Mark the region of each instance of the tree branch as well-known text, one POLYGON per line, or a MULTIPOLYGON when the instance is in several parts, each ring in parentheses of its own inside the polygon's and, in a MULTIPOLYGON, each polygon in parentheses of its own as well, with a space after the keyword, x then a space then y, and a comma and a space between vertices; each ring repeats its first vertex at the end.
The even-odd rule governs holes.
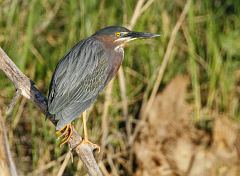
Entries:
MULTIPOLYGON (((8 56, 2 49, 0 46, 0 71, 1 69, 10 80, 11 80, 15 87, 17 92, 20 92, 21 95, 35 103, 35 104, 47 117, 56 127, 56 122, 54 119, 54 117, 47 113, 47 98, 34 86, 34 82, 30 80, 27 76, 23 74, 20 70, 8 56)), ((69 142, 68 141, 71 150, 75 150, 78 155, 86 167, 90 176, 102 176, 102 174, 93 155, 94 146, 89 145, 81 143, 82 142, 82 138, 73 127, 73 134, 69 142)))

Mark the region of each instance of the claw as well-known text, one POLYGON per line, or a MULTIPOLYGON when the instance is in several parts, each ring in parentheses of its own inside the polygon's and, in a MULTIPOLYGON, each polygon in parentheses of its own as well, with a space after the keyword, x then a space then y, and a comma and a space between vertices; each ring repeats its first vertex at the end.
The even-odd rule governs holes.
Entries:
POLYGON ((93 143, 87 139, 83 139, 82 143, 89 145, 92 145, 90 146, 94 148, 94 150, 97 150, 97 153, 100 153, 100 146, 96 144, 93 143))
POLYGON ((60 130, 56 131, 56 136, 57 134, 59 140, 61 138, 68 133, 69 128, 72 128, 70 126, 72 125, 67 125, 65 126, 60 130))
POLYGON ((60 138, 64 138, 61 140, 60 147, 61 147, 66 143, 68 142, 72 135, 72 133, 73 133, 71 124, 69 124, 67 125, 60 130, 57 131, 56 134, 58 136, 57 140, 62 139, 60 138))
POLYGON ((61 129, 56 131, 56 135, 60 135, 66 131, 69 127, 69 124, 68 124, 61 129))
POLYGON ((72 126, 69 127, 69 132, 66 136, 65 134, 65 137, 62 141, 60 145, 60 147, 61 147, 70 140, 71 137, 73 132, 72 130, 72 126))

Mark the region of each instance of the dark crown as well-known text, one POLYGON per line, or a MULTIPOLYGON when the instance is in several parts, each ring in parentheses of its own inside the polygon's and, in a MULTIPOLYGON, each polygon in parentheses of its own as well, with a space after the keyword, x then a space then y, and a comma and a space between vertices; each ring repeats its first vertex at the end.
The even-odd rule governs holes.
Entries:
POLYGON ((127 29, 127 28, 119 26, 110 26, 106 27, 97 31, 94 35, 111 35, 116 33, 117 32, 129 32, 131 31, 127 29))

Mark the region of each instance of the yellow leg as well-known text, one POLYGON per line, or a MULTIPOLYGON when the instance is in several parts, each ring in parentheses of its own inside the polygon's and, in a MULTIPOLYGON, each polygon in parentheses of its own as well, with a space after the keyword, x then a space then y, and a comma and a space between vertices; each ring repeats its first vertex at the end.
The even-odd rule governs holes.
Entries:
POLYGON ((96 148, 99 154, 100 152, 100 146, 98 146, 98 145, 93 143, 88 140, 87 125, 86 126, 87 113, 85 110, 83 113, 83 126, 84 138, 82 142, 86 144, 91 145, 95 150, 96 148))
POLYGON ((87 128, 86 122, 87 118, 87 113, 85 110, 83 113, 83 124, 84 138, 87 142, 88 141, 88 137, 87 128))
POLYGON ((67 125, 62 128, 62 129, 57 131, 56 134, 58 137, 58 139, 64 138, 61 140, 60 147, 61 147, 70 140, 71 137, 73 132, 72 127, 72 125, 71 124, 67 124, 67 125))

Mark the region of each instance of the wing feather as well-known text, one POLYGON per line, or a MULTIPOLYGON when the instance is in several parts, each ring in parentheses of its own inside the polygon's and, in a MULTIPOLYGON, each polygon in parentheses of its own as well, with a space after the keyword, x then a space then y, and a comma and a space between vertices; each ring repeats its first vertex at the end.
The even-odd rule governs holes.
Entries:
POLYGON ((102 45, 99 41, 95 39, 90 38, 79 43, 71 50, 67 54, 58 64, 54 73, 50 86, 48 106, 48 110, 50 114, 55 114, 55 118, 62 121, 61 123, 72 121, 75 118, 92 104, 101 90, 105 87, 108 76, 109 69, 108 64, 108 59, 104 49, 102 45))

